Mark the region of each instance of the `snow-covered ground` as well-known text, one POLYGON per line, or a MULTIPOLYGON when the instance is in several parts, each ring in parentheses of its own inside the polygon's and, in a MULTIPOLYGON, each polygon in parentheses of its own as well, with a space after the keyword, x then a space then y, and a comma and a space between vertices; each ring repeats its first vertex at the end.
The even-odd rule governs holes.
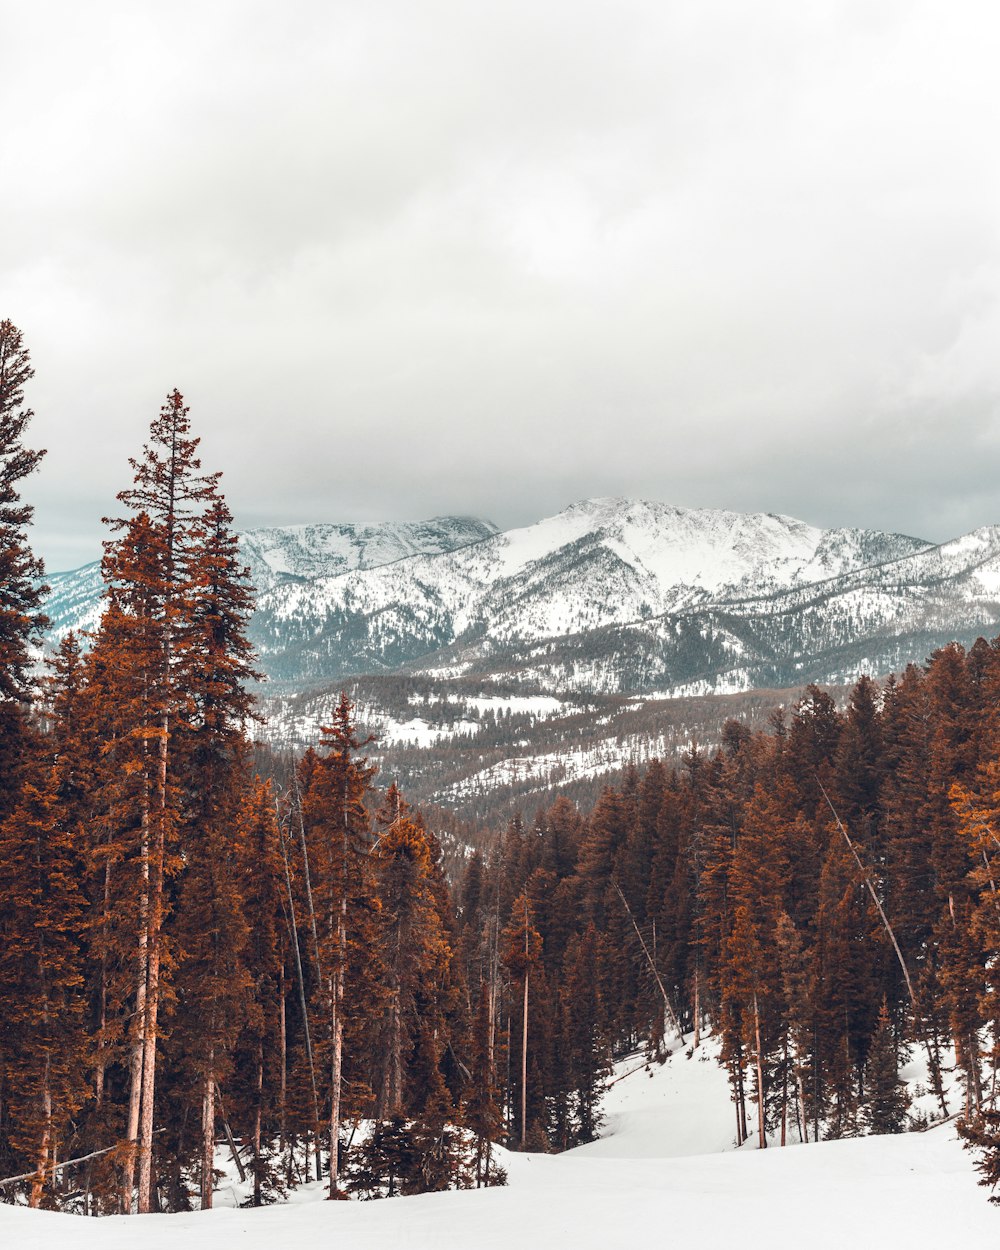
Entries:
POLYGON ((707 1046, 693 1054, 681 1048, 663 1066, 646 1067, 639 1056, 620 1067, 605 1097, 605 1137, 561 1156, 503 1154, 510 1178, 508 1188, 438 1194, 365 1203, 326 1203, 317 1185, 298 1192, 289 1204, 255 1211, 223 1206, 206 1213, 93 1220, 0 1206, 0 1246, 18 1250, 132 1250, 138 1239, 144 1250, 281 1250, 285 1247, 330 1246, 340 1250, 482 1250, 491 1248, 609 1250, 644 1244, 749 1250, 786 1245, 919 1250, 1000 1245, 1000 1211, 989 1205, 950 1123, 927 1132, 767 1149, 733 1148, 733 1115, 724 1077, 707 1046))

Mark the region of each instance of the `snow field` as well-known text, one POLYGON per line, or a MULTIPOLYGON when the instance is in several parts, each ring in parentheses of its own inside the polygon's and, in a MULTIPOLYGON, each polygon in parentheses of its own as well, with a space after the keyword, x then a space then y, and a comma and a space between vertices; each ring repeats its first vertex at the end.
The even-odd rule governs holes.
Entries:
POLYGON ((749 1144, 733 1150, 734 1118, 726 1081, 709 1043, 693 1054, 679 1047, 664 1065, 645 1066, 638 1055, 619 1066, 604 1099, 606 1121, 603 1139, 557 1156, 500 1153, 510 1175, 508 1188, 427 1195, 374 1202, 324 1203, 321 1185, 299 1189, 288 1204, 255 1211, 222 1207, 205 1213, 92 1220, 0 1206, 0 1246, 14 1250, 173 1250, 276 1250, 322 1245, 347 1250, 517 1250, 632 1250, 643 1243, 708 1250, 768 1250, 786 1244, 829 1250, 985 1248, 1000 1243, 1000 1212, 989 1205, 951 1125, 893 1137, 870 1137, 758 1151, 749 1144))

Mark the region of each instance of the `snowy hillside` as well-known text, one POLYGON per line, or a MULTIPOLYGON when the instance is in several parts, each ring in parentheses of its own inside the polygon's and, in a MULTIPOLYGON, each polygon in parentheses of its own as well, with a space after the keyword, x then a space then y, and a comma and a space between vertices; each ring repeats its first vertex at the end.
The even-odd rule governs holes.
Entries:
MULTIPOLYGON (((1000 1213, 989 1205, 950 1124, 926 1132, 757 1150, 732 1150, 732 1112, 725 1076, 707 1046, 690 1057, 682 1048, 661 1068, 632 1061, 605 1096, 606 1127, 603 1139, 558 1156, 502 1154, 510 1177, 507 1188, 434 1194, 372 1202, 327 1203, 317 1185, 299 1192, 293 1204, 252 1210, 221 1206, 205 1213, 92 1220, 0 1206, 0 1241, 19 1250, 126 1250, 140 1237, 145 1250, 272 1250, 277 1246, 335 1245, 340 1250, 488 1250, 516 1244, 526 1250, 568 1246, 576 1250, 630 1250, 642 1243, 753 1250, 800 1244, 821 1248, 906 1246, 910 1250, 993 1245, 1000 1236, 1000 1213)), ((224 1185, 217 1201, 228 1199, 224 1185)))

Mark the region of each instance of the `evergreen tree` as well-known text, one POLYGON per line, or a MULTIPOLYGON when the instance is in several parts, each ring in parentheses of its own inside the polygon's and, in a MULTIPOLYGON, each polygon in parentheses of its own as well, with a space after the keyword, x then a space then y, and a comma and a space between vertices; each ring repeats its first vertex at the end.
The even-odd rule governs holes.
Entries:
POLYGON ((41 585, 43 562, 32 554, 26 535, 34 509, 20 500, 21 481, 35 471, 44 453, 26 448, 22 439, 33 414, 24 404, 24 386, 34 375, 21 331, 8 320, 0 321, 0 780, 0 819, 7 815, 17 802, 17 782, 24 759, 26 706, 32 693, 32 649, 39 644, 48 622, 39 607, 48 588, 41 585))
POLYGON ((1000 1206, 1000 1195, 994 1191, 1000 1182, 1000 1111, 984 1109, 978 1118, 972 1121, 958 1121, 958 1130, 966 1148, 979 1153, 974 1166, 981 1174, 979 1184, 991 1190, 989 1201, 1000 1206))
POLYGON ((120 905, 120 913, 134 934, 134 998, 130 1036, 130 1088, 126 1135, 136 1145, 123 1177, 123 1204, 130 1207, 135 1163, 138 1167, 137 1210, 151 1211, 153 1182, 153 1129, 161 999, 169 987, 169 966, 165 961, 164 929, 169 906, 168 877, 178 869, 184 798, 185 749, 189 746, 199 657, 192 644, 196 586, 205 574, 196 556, 201 519, 218 499, 218 474, 203 474, 183 397, 174 390, 153 423, 141 458, 131 460, 135 484, 118 495, 129 515, 108 522, 118 537, 106 542, 102 569, 107 587, 107 604, 96 644, 105 673, 106 697, 114 706, 122 757, 118 762, 129 784, 123 849, 132 859, 139 878, 120 905))
POLYGON ((874 1033, 869 1048, 866 1069, 866 1095, 863 1115, 870 1132, 874 1134, 897 1134, 904 1130, 907 1110, 910 1100, 904 1083, 899 1080, 897 1049, 889 1014, 887 1001, 883 999, 874 1033))
POLYGON ((601 1006, 598 995, 598 951, 599 939, 595 926, 590 922, 582 935, 574 939, 567 951, 561 992, 562 1044, 558 1049, 560 1066, 566 1070, 572 1097, 569 1144, 585 1143, 597 1138, 603 1118, 599 1106, 604 1077, 610 1066, 610 1055, 601 1027, 601 1006))
POLYGON ((345 1024, 373 1006, 364 1002, 363 967, 371 990, 378 968, 372 964, 378 954, 372 926, 377 904, 372 876, 370 820, 365 803, 374 769, 356 755, 368 743, 359 738, 351 700, 342 692, 330 726, 321 728, 321 755, 306 755, 299 768, 305 840, 315 886, 315 907, 311 908, 317 964, 317 981, 314 994, 317 1019, 324 1021, 328 1104, 329 1185, 331 1198, 337 1195, 339 1184, 339 1141, 343 1087, 345 1024), (357 979, 349 985, 352 969, 357 979))
POLYGON ((18 805, 0 825, 0 879, 4 884, 3 908, 0 914, 0 1001, 4 1004, 0 1027, 0 1087, 4 1092, 4 1119, 8 1126, 7 1155, 0 1140, 0 1154, 19 1171, 18 1162, 36 1170, 28 1193, 30 1206, 39 1206, 50 1177, 49 1171, 70 1134, 72 1118, 85 1099, 87 1040, 84 1030, 82 957, 80 934, 84 901, 79 889, 80 863, 72 831, 61 824, 58 805, 58 773, 40 769, 35 782, 25 780, 18 805))
POLYGON ((477 1188, 497 1183, 498 1170, 493 1160, 492 1144, 499 1139, 503 1125, 503 1116, 498 1102, 492 1043, 492 997, 488 983, 484 980, 480 987, 477 1011, 473 1022, 471 1058, 469 1080, 464 1109, 464 1122, 475 1136, 475 1176, 477 1188))
POLYGON ((534 911, 528 895, 524 892, 513 903, 509 920, 502 936, 503 963, 522 987, 521 1022, 520 1114, 519 1119, 521 1149, 525 1149, 528 1126, 527 1116, 530 986, 533 974, 539 971, 542 951, 542 939, 534 924, 534 911))

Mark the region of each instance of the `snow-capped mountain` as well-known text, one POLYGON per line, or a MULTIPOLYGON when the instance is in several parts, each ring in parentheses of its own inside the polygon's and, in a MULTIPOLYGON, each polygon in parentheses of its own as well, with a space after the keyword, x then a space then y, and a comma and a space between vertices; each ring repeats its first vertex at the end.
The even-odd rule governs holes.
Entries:
MULTIPOLYGON (((584 501, 536 524, 502 533, 446 554, 415 557, 386 566, 279 588, 261 595, 253 633, 271 676, 295 684, 405 666, 466 671, 496 662, 511 671, 527 662, 523 649, 543 642, 562 649, 570 639, 579 660, 588 654, 601 632, 674 617, 705 605, 786 591, 927 550, 929 544, 914 538, 863 530, 825 531, 782 516, 684 509, 662 504, 613 498, 584 501), (513 651, 517 664, 502 665, 502 653, 513 651)), ((626 689, 620 679, 590 671, 597 689, 626 689)), ((563 673, 553 683, 566 684, 563 673)))
MULTIPOLYGON (((285 695, 362 673, 403 672, 530 684, 533 691, 695 694, 854 679, 861 671, 881 673, 918 660, 953 638, 965 643, 1000 630, 1000 527, 986 528, 939 546, 904 535, 857 529, 823 530, 785 516, 688 509, 616 497, 583 501, 533 525, 502 532, 486 522, 464 517, 410 524, 313 526, 247 531, 240 540, 260 595, 251 630, 264 669, 285 695)), ((95 619, 96 566, 53 577, 49 609, 57 631, 95 619)))
POLYGON ((240 535, 241 550, 258 593, 291 582, 302 582, 387 565, 416 555, 445 553, 483 540, 498 532, 491 523, 470 517, 441 517, 419 522, 320 524, 259 528, 245 531, 240 535))
MULTIPOLYGON (((384 565, 417 555, 445 553, 496 535, 498 527, 487 521, 465 516, 448 516, 417 522, 319 524, 256 528, 240 532, 240 550, 258 594, 282 586, 384 565)), ((98 560, 74 570, 46 575, 50 589, 45 609, 51 623, 51 634, 58 637, 73 629, 92 629, 99 623, 102 583, 98 560)))

